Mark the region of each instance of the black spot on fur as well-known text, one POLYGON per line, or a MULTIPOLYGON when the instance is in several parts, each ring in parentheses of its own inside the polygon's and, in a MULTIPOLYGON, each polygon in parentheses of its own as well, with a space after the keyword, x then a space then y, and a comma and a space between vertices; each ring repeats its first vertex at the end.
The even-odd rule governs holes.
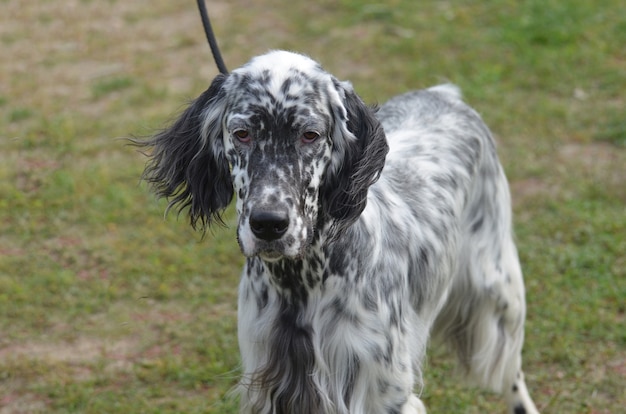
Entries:
POLYGON ((527 412, 527 411, 524 406, 520 404, 521 405, 517 405, 514 409, 514 414, 526 414, 527 412))
POLYGON ((472 223, 471 228, 471 232, 474 233, 478 232, 482 227, 484 222, 484 217, 485 216, 481 215, 472 223))
POLYGON ((364 294, 362 298, 362 302, 365 309, 372 312, 377 312, 379 307, 376 299, 373 294, 372 294, 368 292, 364 292, 364 294))
POLYGON ((267 265, 270 272, 272 281, 281 291, 290 293, 291 303, 306 303, 308 292, 304 283, 303 272, 303 264, 301 260, 284 260, 276 263, 268 263, 267 265))
POLYGON ((340 249, 332 249, 329 259, 329 270, 332 275, 338 276, 342 276, 347 268, 348 256, 340 249))
POLYGON ((344 401, 348 402, 353 392, 354 385, 359 373, 360 367, 360 360, 357 355, 351 355, 351 363, 347 365, 347 372, 345 373, 346 381, 346 386, 343 395, 344 401))
POLYGON ((260 292, 257 293, 256 298, 257 306, 260 313, 267 305, 269 298, 267 285, 263 284, 262 284, 260 292))

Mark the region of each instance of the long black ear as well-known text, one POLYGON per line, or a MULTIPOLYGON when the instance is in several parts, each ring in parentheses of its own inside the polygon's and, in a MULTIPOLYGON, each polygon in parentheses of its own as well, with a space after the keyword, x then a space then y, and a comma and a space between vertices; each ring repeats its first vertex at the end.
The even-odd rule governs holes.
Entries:
POLYGON ((228 76, 218 75, 207 90, 196 99, 190 105, 171 126, 146 141, 134 142, 139 146, 152 148, 143 176, 151 185, 157 196, 166 198, 170 201, 168 209, 174 208, 180 213, 187 208, 191 226, 195 229, 199 228, 205 230, 214 220, 222 224, 221 213, 229 204, 233 196, 233 188, 231 183, 229 166, 224 154, 222 136, 222 121, 225 103, 225 92, 222 87, 228 76))
POLYGON ((335 220, 336 228, 338 232, 352 224, 359 216, 366 206, 368 189, 379 177, 385 162, 388 146, 384 132, 380 123, 374 115, 374 110, 366 105, 353 90, 351 85, 335 81, 334 85, 338 92, 339 102, 333 104, 335 131, 333 135, 333 152, 331 156, 331 164, 327 170, 320 196, 322 200, 322 206, 329 216, 335 220))

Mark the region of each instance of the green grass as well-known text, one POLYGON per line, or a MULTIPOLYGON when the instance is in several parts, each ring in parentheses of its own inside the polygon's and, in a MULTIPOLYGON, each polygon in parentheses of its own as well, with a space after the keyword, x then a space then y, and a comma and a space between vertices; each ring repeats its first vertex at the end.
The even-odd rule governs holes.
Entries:
MULTIPOLYGON (((59 0, 32 4, 7 0, 1 13, 0 108, 0 412, 5 413, 235 413, 237 404, 227 393, 237 383, 239 360, 236 335, 236 291, 242 260, 234 236, 234 214, 226 214, 229 229, 215 229, 204 237, 191 231, 183 216, 162 218, 166 203, 156 200, 139 181, 145 159, 121 138, 148 135, 163 126, 187 101, 203 91, 216 73, 193 2, 67 2, 59 0)), ((626 308, 626 126, 624 119, 626 80, 626 5, 617 0, 563 2, 558 0, 423 2, 401 0, 374 3, 352 0, 297 3, 275 0, 252 2, 234 1, 208 6, 229 69, 270 48, 294 49, 312 55, 341 79, 349 79, 367 102, 382 102, 394 94, 444 81, 457 82, 497 136, 501 158, 511 182, 518 245, 525 272, 529 309, 524 356, 528 385, 542 412, 618 413, 626 400, 626 308)), ((426 372, 423 396, 430 413, 503 412, 499 396, 459 385, 452 374, 455 364, 444 351, 433 345, 426 372)))
POLYGON ((115 77, 99 80, 95 82, 92 86, 92 92, 94 99, 98 99, 103 97, 114 92, 123 90, 131 87, 134 83, 133 79, 129 77, 121 76, 123 77, 115 77))

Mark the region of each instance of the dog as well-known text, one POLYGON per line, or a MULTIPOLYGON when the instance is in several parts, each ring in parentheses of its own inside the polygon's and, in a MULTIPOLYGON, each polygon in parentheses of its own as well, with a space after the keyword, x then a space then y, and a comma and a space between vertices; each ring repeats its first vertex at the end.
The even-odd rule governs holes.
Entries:
POLYGON ((538 413, 524 382, 521 361, 526 306, 522 274, 512 234, 510 194, 490 131, 475 111, 462 102, 457 86, 442 85, 397 96, 375 109, 364 104, 348 82, 339 81, 306 55, 283 51, 270 51, 226 75, 222 74, 167 128, 139 144, 150 149, 144 176, 159 196, 169 199, 169 207, 188 213, 191 226, 202 230, 221 220, 224 209, 236 198, 238 244, 246 260, 239 287, 238 334, 243 374, 238 388, 242 413, 337 413, 426 413, 424 405, 414 392, 422 387, 422 364, 430 337, 442 340, 457 354, 461 373, 474 383, 504 393, 511 414, 538 413))

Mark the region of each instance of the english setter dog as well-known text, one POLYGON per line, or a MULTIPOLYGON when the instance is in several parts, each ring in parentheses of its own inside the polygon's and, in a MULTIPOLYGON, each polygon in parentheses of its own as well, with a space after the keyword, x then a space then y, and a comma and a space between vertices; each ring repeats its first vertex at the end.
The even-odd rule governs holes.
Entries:
POLYGON ((256 57, 229 75, 218 75, 207 90, 198 97, 170 127, 140 144, 151 149, 144 176, 158 194, 170 200, 170 207, 188 211, 191 225, 204 229, 217 220, 235 194, 238 217, 237 239, 246 260, 239 287, 238 332, 243 374, 239 387, 242 413, 309 414, 331 413, 406 414, 425 413, 424 405, 414 393, 422 383, 422 363, 430 336, 440 338, 456 352, 463 373, 476 383, 504 393, 511 414, 538 413, 524 383, 521 361, 525 314, 525 296, 521 269, 512 236, 510 192, 489 130, 476 112, 462 102, 456 86, 444 85, 396 96, 376 110, 365 105, 348 82, 340 82, 308 57, 282 50, 256 57))

